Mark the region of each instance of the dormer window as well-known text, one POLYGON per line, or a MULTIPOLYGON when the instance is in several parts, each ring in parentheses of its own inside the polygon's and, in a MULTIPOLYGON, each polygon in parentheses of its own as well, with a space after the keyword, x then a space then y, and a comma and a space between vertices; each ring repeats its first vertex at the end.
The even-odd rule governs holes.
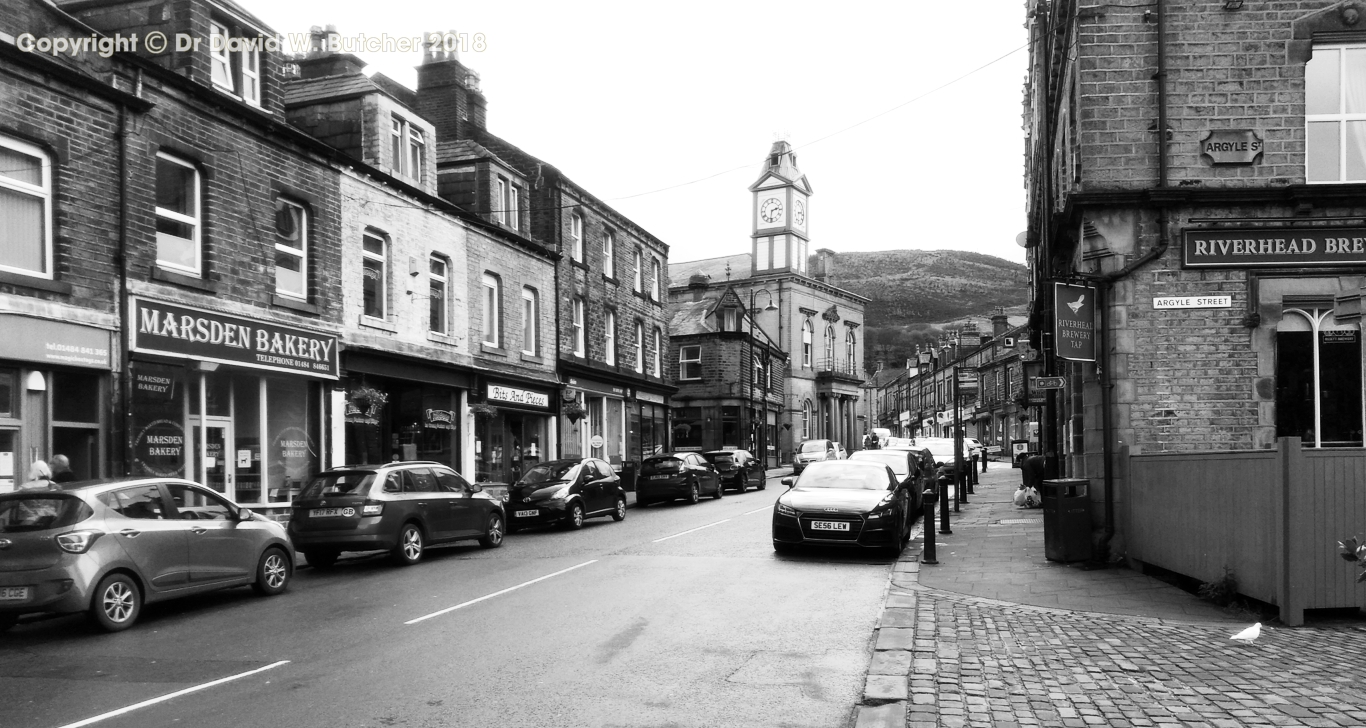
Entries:
POLYGON ((738 310, 732 307, 723 308, 722 331, 739 331, 739 325, 738 310))
POLYGON ((391 166, 395 174, 405 176, 421 183, 425 164, 425 138, 422 131, 400 116, 394 115, 391 118, 391 166))
POLYGON ((239 32, 235 34, 227 25, 213 20, 211 24, 211 34, 209 48, 211 63, 211 77, 214 86, 254 105, 260 105, 261 84, 260 49, 239 32), (239 50, 230 50, 235 45, 244 46, 239 50), (235 43, 229 43, 234 37, 238 38, 235 43))

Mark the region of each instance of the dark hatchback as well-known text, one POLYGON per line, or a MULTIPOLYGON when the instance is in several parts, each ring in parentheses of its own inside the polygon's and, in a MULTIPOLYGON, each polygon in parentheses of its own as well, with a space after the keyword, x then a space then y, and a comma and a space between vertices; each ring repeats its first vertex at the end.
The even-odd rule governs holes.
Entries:
POLYGON ((548 525, 560 525, 569 529, 581 528, 586 518, 609 515, 617 522, 626 518, 626 496, 620 478, 606 461, 592 458, 548 461, 531 467, 509 490, 507 504, 508 532, 513 533, 523 528, 548 525))
POLYGON ((502 503, 468 482, 452 469, 437 462, 394 462, 377 465, 351 465, 320 473, 312 479, 293 502, 288 534, 296 549, 305 554, 308 563, 317 568, 331 567, 341 552, 387 550, 399 565, 417 564, 429 545, 476 538, 485 549, 501 546, 507 524, 502 503))
POLYGON ((685 498, 691 504, 696 504, 704 493, 718 499, 723 497, 724 493, 717 469, 696 452, 653 455, 643 460, 638 475, 636 488, 638 504, 642 506, 685 498))
POLYGON ((890 554, 899 554, 909 539, 912 520, 908 490, 886 464, 844 460, 811 463, 799 478, 783 478, 782 482, 792 488, 775 503, 772 525, 773 550, 782 553, 790 552, 802 544, 855 546, 879 549, 890 554))
POLYGON ((759 490, 765 490, 765 469, 760 461, 746 450, 722 450, 702 453, 703 458, 716 467, 724 488, 731 488, 744 493, 751 484, 759 490))
POLYGON ((909 499, 911 511, 910 519, 913 521, 922 508, 922 493, 927 488, 933 488, 936 482, 935 475, 936 469, 931 455, 926 450, 917 451, 909 449, 876 449, 858 451, 850 456, 850 461, 883 463, 889 466, 900 481, 909 499))

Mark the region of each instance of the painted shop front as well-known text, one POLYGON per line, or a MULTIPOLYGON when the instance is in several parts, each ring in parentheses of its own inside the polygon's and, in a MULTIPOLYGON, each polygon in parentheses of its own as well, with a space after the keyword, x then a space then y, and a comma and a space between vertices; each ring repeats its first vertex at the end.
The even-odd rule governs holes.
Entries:
POLYGON ((626 451, 626 399, 631 389, 624 385, 592 380, 581 376, 569 376, 565 384, 568 397, 565 416, 561 418, 564 457, 593 457, 609 461, 617 471, 621 469, 626 451), (569 415, 576 412, 582 413, 576 418, 569 415))
POLYGON ((288 504, 306 482, 324 466, 324 388, 338 377, 337 338, 329 334, 144 298, 130 299, 129 340, 131 385, 129 443, 130 472, 142 476, 182 477, 204 484, 237 502, 277 516, 287 514, 288 504))
POLYGON ((413 358, 400 359, 365 350, 349 350, 342 355, 345 380, 342 417, 346 464, 371 464, 403 460, 427 460, 439 462, 468 475, 462 464, 466 428, 459 413, 474 379, 470 374, 447 367, 430 365, 413 358))
POLYGON ((16 314, 0 314, 0 341, 5 342, 0 355, 0 493, 12 490, 26 480, 28 469, 35 460, 51 461, 54 455, 66 455, 76 479, 106 476, 109 457, 106 447, 112 397, 111 373, 113 366, 111 330, 16 314))
POLYGON ((482 381, 480 388, 484 402, 471 407, 474 423, 474 438, 475 482, 504 487, 516 482, 526 470, 543 461, 554 459, 556 450, 554 420, 555 392, 551 389, 508 380, 488 378, 482 381))

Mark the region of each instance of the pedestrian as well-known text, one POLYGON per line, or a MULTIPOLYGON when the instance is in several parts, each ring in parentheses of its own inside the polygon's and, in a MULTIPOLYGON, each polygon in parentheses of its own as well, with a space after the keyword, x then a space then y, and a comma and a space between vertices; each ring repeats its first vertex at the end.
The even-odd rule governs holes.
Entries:
POLYGON ((33 462, 28 472, 28 480, 19 486, 19 490, 46 490, 53 489, 52 480, 53 477, 51 467, 41 459, 33 462))
POLYGON ((69 459, 64 454, 55 454, 51 460, 52 482, 59 483, 74 481, 77 477, 70 465, 69 459))
MULTIPOLYGON (((50 522, 57 514, 56 502, 49 498, 26 498, 19 503, 14 512, 17 525, 40 526, 50 522)), ((31 466, 28 472, 28 480, 19 486, 19 490, 53 490, 58 488, 52 481, 52 473, 48 463, 37 459, 31 466)))

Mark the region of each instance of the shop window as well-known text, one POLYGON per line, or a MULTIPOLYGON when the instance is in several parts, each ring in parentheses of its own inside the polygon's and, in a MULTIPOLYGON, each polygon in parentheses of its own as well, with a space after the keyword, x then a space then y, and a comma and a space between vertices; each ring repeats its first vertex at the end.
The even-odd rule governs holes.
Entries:
MULTIPOLYGON (((130 430, 133 439, 132 474, 139 476, 168 477, 186 477, 186 438, 183 426, 186 402, 185 371, 183 367, 137 362, 132 363, 133 387, 130 430)), ((196 385, 194 400, 198 399, 196 385)))
POLYGON ((538 293, 534 288, 524 287, 522 291, 523 312, 522 331, 523 353, 533 356, 537 355, 539 348, 538 334, 539 312, 539 300, 538 293))
POLYGON ((1359 447, 1363 444, 1361 331, 1357 328, 1335 323, 1331 305, 1291 307, 1285 310, 1276 335, 1276 424, 1278 437, 1300 437, 1305 447, 1359 447))
POLYGON ((234 418, 232 455, 235 468, 235 501, 245 504, 258 504, 263 502, 262 491, 261 407, 264 394, 259 376, 236 373, 232 381, 233 409, 234 418))
POLYGON ((703 447, 704 423, 701 407, 685 407, 675 410, 673 429, 673 450, 688 448, 700 449, 703 447))
POLYGON ((1311 183, 1366 182, 1366 45, 1357 44, 1317 45, 1305 69, 1306 179, 1311 183))
POLYGON ((265 488, 268 501, 272 503, 288 503, 319 469, 319 386, 313 382, 302 387, 297 379, 267 378, 266 409, 267 457, 270 464, 267 469, 265 488))
POLYGON ((604 345, 605 349, 604 362, 610 365, 616 365, 616 315, 614 311, 606 310, 604 320, 604 345))
POLYGON ((702 376, 701 345, 679 347, 679 380, 700 380, 702 376))
POLYGON ((499 409, 495 416, 480 420, 476 426, 475 441, 476 481, 482 483, 514 483, 529 469, 545 459, 544 445, 546 441, 548 417, 541 415, 520 413, 515 411, 499 409))
POLYGON ((721 439, 720 446, 741 448, 740 406, 721 406, 721 439))
POLYGON ((387 240, 382 236, 367 231, 363 234, 362 247, 362 293, 363 315, 374 318, 383 319, 386 313, 388 289, 387 284, 387 240))
POLYGON ((571 213, 570 239, 569 243, 570 251, 570 256, 572 260, 580 263, 584 262, 583 233, 583 219, 581 215, 577 213, 571 213))
POLYGON ((448 304, 448 265, 446 260, 440 256, 432 255, 429 260, 429 331, 441 334, 448 334, 447 316, 448 304))
POLYGON ((0 228, 0 270, 52 278, 52 164, 50 156, 38 147, 0 136, 0 219, 5 223, 0 228))
POLYGON ((644 328, 643 323, 637 321, 635 325, 635 335, 634 342, 635 348, 634 371, 637 373, 643 373, 644 365, 644 328))
POLYGON ((572 303, 572 321, 573 353, 575 356, 584 357, 586 348, 584 318, 585 313, 583 299, 575 297, 572 303))
POLYGON ((99 477, 102 458, 99 450, 101 439, 101 403, 105 401, 101 394, 101 376, 93 373, 55 371, 51 374, 52 410, 52 454, 65 456, 76 479, 99 477))
POLYGON ((261 91, 260 48, 249 46, 236 51, 230 50, 228 40, 232 38, 250 39, 251 35, 217 21, 212 21, 210 42, 211 76, 213 84, 218 88, 230 93, 253 105, 259 105, 261 91))
POLYGON ((307 211, 302 205, 283 198, 277 198, 275 204, 275 257, 276 291, 280 295, 307 300, 308 252, 308 226, 307 211))
POLYGON ((158 265, 197 277, 201 275, 200 210, 200 184, 198 171, 194 164, 158 151, 156 158, 156 232, 158 265))
POLYGON ((633 290, 638 293, 644 293, 643 281, 644 273, 643 255, 641 250, 638 246, 634 252, 633 261, 634 271, 633 286, 633 290))
POLYGON ((611 230, 605 230, 603 238, 603 275, 609 278, 615 278, 615 264, 614 260, 615 252, 615 246, 614 235, 611 230))

